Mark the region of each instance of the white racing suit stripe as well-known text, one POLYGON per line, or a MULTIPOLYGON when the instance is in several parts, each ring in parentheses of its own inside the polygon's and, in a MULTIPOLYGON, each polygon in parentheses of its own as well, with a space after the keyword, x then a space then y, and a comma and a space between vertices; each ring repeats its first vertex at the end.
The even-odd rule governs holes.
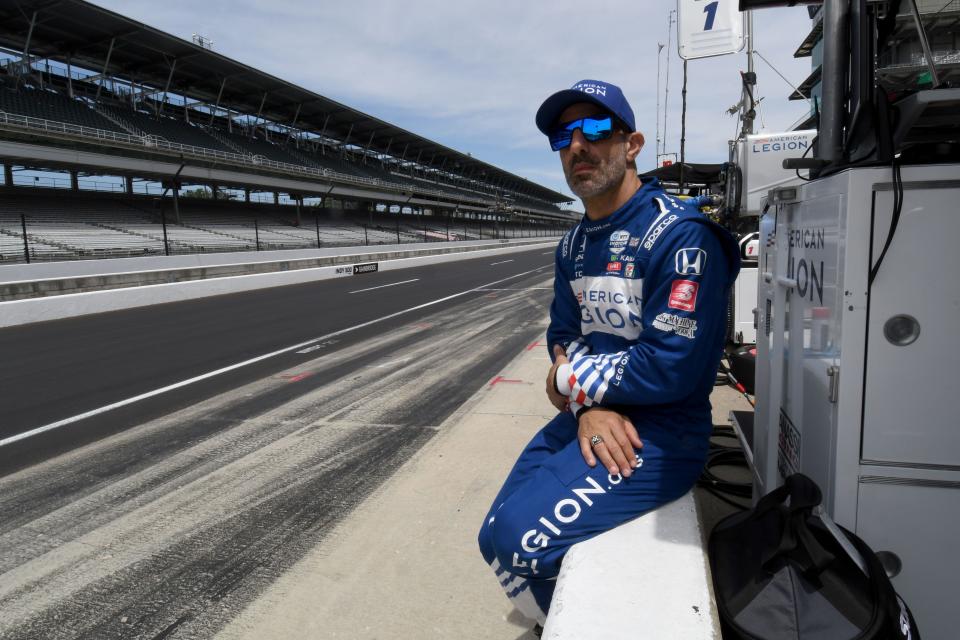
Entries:
POLYGON ((539 606, 529 589, 529 583, 524 577, 507 573, 500 565, 498 560, 494 558, 490 565, 498 577, 506 573, 510 577, 506 580, 498 580, 503 588, 507 596, 518 611, 526 617, 543 625, 546 619, 546 614, 539 606))

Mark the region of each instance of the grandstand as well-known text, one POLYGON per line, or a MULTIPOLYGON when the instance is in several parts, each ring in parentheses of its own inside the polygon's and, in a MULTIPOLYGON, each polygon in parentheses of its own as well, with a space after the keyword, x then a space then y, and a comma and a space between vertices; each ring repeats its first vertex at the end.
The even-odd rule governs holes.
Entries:
POLYGON ((509 221, 485 221, 462 216, 419 215, 335 210, 318 207, 303 207, 298 223, 295 205, 279 206, 238 201, 182 198, 179 204, 179 219, 175 217, 168 200, 153 196, 128 196, 124 194, 79 193, 67 198, 49 189, 19 189, 0 192, 0 264, 23 262, 27 251, 31 262, 216 252, 291 249, 445 241, 511 238, 550 234, 560 228, 509 221))
POLYGON ((355 244, 371 244, 557 233, 572 224, 572 215, 558 207, 572 198, 249 66, 82 0, 24 0, 0 5, 0 162, 4 167, 0 212, 0 261, 39 260, 355 244), (56 191, 17 185, 16 171, 69 173, 69 186, 56 191), (83 193, 80 175, 111 176, 120 194, 83 193), (273 205, 251 202, 250 192, 273 193, 273 205), (135 194, 134 183, 154 185, 154 195, 135 194), (199 189, 214 196, 208 201, 182 196, 199 189), (225 192, 244 194, 242 201, 226 200, 225 192))

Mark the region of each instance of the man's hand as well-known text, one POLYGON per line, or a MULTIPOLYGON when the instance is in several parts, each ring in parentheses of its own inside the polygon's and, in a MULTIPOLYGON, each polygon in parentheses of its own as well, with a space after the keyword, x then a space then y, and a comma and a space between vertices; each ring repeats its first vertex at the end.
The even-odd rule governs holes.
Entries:
POLYGON ((612 475, 620 474, 628 478, 637 464, 634 449, 643 447, 637 431, 628 418, 612 410, 597 407, 581 414, 578 429, 578 437, 582 454, 589 467, 594 467, 598 458, 612 475), (591 445, 592 436, 598 436, 603 440, 595 446, 591 445))
POLYGON ((555 361, 548 373, 546 380, 546 393, 552 405, 559 411, 565 411, 568 402, 568 398, 558 393, 555 386, 555 378, 557 369, 561 365, 569 362, 562 347, 558 345, 554 345, 553 350, 555 357, 555 361))

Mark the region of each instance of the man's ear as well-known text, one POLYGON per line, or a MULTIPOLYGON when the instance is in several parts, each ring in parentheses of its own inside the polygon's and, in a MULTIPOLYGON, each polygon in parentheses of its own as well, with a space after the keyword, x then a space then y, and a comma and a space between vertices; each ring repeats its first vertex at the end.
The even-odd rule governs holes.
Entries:
POLYGON ((628 143, 627 158, 627 162, 634 162, 642 149, 644 145, 645 141, 643 134, 637 131, 629 134, 627 139, 628 143))

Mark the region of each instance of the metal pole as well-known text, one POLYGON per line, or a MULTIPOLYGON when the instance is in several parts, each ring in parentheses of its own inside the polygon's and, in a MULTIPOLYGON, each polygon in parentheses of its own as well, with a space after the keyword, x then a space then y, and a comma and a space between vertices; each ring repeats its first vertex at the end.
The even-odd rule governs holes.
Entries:
POLYGON ((162 197, 161 197, 160 201, 161 218, 162 224, 165 255, 169 257, 170 253, 168 238, 165 210, 162 197))
POLYGON ((30 264, 29 244, 28 243, 27 231, 25 218, 25 214, 21 214, 21 222, 23 239, 24 249, 24 253, 25 259, 27 264, 30 264))
POLYGON ((399 219, 402 212, 402 204, 398 209, 397 216, 395 220, 395 227, 397 242, 397 244, 400 244, 399 223, 399 219))
POLYGON ((741 104, 740 118, 743 124, 738 138, 743 138, 754 133, 755 111, 755 101, 753 97, 753 88, 756 84, 749 84, 755 76, 753 36, 753 18, 752 11, 747 11, 746 35, 747 45, 747 75, 742 79, 741 104))
POLYGON ((682 194, 684 186, 684 173, 685 151, 685 133, 686 111, 687 81, 687 60, 685 59, 683 63, 682 107, 681 122, 680 157, 679 184, 679 193, 682 194))
MULTIPOLYGON (((664 45, 658 42, 657 64, 656 93, 656 137, 655 156, 658 156, 661 142, 660 119, 660 97, 659 99, 660 79, 661 55, 664 45)), ((659 167, 659 158, 655 157, 655 164, 659 167)))
POLYGON ((156 115, 159 116, 162 112, 168 96, 169 89, 178 59, 174 59, 170 69, 163 93, 162 99, 156 109, 156 115))
POLYGON ((100 79, 97 86, 95 101, 99 101, 101 90, 106 77, 107 72, 115 42, 115 38, 111 38, 100 79))
POLYGON ((75 96, 72 84, 72 59, 69 54, 67 57, 67 76, 68 96, 73 99, 75 96))
POLYGON ((447 213, 446 222, 446 241, 449 242, 450 240, 450 231, 449 233, 450 225, 450 219, 451 213, 448 209, 447 213))
POLYGON ((255 217, 255 233, 256 251, 260 251, 259 231, 258 228, 258 221, 255 217))
POLYGON ((16 79, 16 88, 19 88, 20 82, 23 75, 25 75, 30 66, 29 49, 37 17, 37 13, 35 10, 32 15, 31 21, 24 47, 23 59, 22 62, 21 67, 16 79))
MULTIPOLYGON (((319 223, 320 211, 320 207, 318 207, 316 211, 315 217, 315 221, 317 242, 317 248, 319 249, 321 245, 320 234, 320 227, 319 223)), ((321 198, 321 208, 323 204, 323 198, 321 198)))
POLYGON ((672 33, 672 26, 674 21, 673 16, 676 10, 671 10, 668 14, 668 33, 666 75, 665 82, 664 117, 663 142, 662 153, 665 153, 666 144, 668 135, 667 120, 668 115, 669 93, 670 65, 672 33))
POLYGON ((179 208, 178 193, 180 186, 178 183, 174 183, 172 190, 173 192, 173 199, 175 218, 175 222, 180 225, 181 219, 179 208))
POLYGON ((916 0, 909 0, 910 5, 918 35, 934 88, 938 87, 940 83, 933 56, 928 40, 918 9, 916 0))
POLYGON ((849 8, 849 0, 825 0, 823 26, 822 101, 818 150, 817 154, 819 159, 829 162, 839 161, 842 156, 844 110, 844 96, 847 79, 846 72, 849 61, 847 38, 849 8))
POLYGON ((365 246, 369 246, 368 233, 368 229, 367 225, 362 226, 364 227, 365 246))
POLYGON ((210 118, 208 126, 212 126, 215 118, 216 113, 219 109, 220 103, 225 86, 227 78, 225 76, 222 80, 215 104, 211 111, 210 118))

